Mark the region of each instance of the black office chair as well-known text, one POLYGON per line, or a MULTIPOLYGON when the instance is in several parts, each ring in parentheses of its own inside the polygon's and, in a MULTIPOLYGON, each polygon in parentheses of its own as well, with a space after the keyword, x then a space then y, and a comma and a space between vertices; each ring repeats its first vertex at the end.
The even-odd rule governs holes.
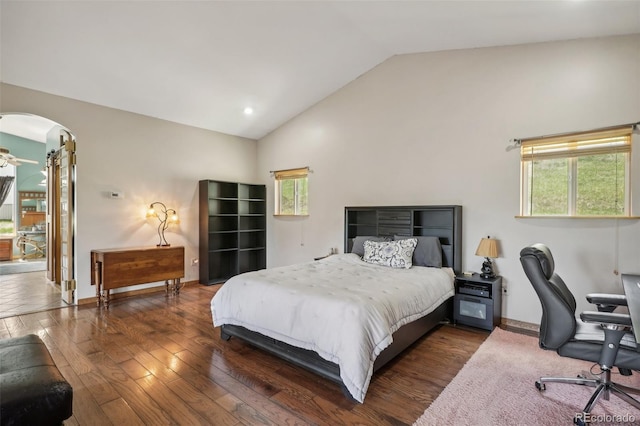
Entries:
POLYGON ((640 409, 640 402, 632 397, 627 392, 640 393, 640 389, 636 389, 611 382, 611 369, 618 366, 624 374, 630 374, 631 370, 640 370, 640 354, 637 350, 637 345, 631 330, 631 321, 629 315, 611 312, 617 306, 626 305, 625 295, 592 294, 587 296, 588 301, 598 306, 599 312, 582 312, 579 319, 575 319, 576 300, 561 278, 554 272, 555 264, 550 250, 544 244, 535 244, 520 250, 520 260, 525 272, 540 300, 542 307, 542 315, 539 334, 539 346, 543 349, 554 350, 561 356, 579 359, 598 363, 602 372, 599 378, 592 379, 581 376, 574 378, 542 377, 536 383, 537 390, 544 391, 546 382, 555 382, 584 385, 596 387, 581 416, 577 415, 574 419, 575 424, 583 424, 599 398, 609 399, 609 394, 613 393, 628 403, 640 409))

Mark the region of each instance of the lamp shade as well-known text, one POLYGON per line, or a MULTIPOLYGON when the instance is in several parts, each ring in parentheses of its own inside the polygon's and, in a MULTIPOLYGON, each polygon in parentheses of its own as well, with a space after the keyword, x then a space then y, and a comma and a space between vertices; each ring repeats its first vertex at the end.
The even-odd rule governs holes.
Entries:
POLYGON ((475 254, 479 256, 490 258, 498 258, 498 253, 497 240, 488 237, 486 238, 482 238, 478 247, 475 254))

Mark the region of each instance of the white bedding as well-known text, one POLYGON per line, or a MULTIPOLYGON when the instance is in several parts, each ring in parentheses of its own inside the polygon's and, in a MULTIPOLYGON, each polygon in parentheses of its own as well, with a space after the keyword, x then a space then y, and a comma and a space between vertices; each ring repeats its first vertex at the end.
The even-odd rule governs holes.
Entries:
POLYGON ((400 327, 429 313, 454 294, 454 272, 448 268, 431 268, 414 266, 409 269, 397 269, 365 263, 356 254, 339 254, 317 261, 245 273, 229 279, 213 297, 211 307, 214 327, 226 324, 238 325, 295 346, 315 351, 323 358, 339 365, 341 378, 354 399, 363 402, 372 375, 374 362, 379 353, 392 343, 392 334, 400 327))

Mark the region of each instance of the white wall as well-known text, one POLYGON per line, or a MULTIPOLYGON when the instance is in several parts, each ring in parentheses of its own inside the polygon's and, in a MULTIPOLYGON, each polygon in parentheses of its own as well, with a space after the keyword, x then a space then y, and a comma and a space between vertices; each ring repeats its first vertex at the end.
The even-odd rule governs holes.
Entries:
MULTIPOLYGON (((182 219, 179 230, 166 234, 172 245, 185 245, 187 262, 197 255, 197 180, 206 178, 268 184, 270 210, 273 206, 270 170, 310 165, 310 217, 303 219, 268 217, 268 265, 273 266, 310 260, 334 247, 343 248, 344 206, 354 205, 460 204, 464 206, 463 269, 479 270, 482 259, 473 255, 481 236, 492 235, 502 242, 502 257, 495 262, 509 289, 502 311, 507 318, 538 323, 540 312, 538 301, 520 268, 518 253, 524 245, 539 241, 549 244, 556 258, 558 271, 578 296, 580 310, 588 308, 581 295, 591 291, 622 291, 614 270, 640 272, 640 220, 516 219, 519 201, 519 164, 517 151, 505 152, 509 139, 608 126, 640 120, 640 35, 622 37, 394 56, 258 142, 184 126, 4 84, 0 85, 0 112, 30 112, 56 121, 71 130, 78 140, 78 298, 95 296, 90 283, 90 249, 156 244, 155 224, 144 220, 145 206, 157 199, 177 209, 182 219), (120 190, 126 195, 122 200, 107 199, 105 191, 120 190)), ((187 265, 186 280, 198 278, 197 268, 187 265)), ((637 193, 640 178, 634 177, 637 193)))
MULTIPOLYGON (((502 256, 494 262, 510 292, 503 304, 503 315, 510 319, 535 323, 540 321, 540 305, 519 264, 519 250, 529 243, 546 242, 553 251, 558 272, 576 295, 580 309, 588 309, 583 294, 593 291, 623 291, 613 270, 640 272, 640 220, 534 219, 515 219, 519 211, 519 151, 504 151, 510 139, 582 130, 640 121, 640 35, 620 37, 394 56, 258 142, 259 179, 268 184, 271 210, 273 190, 268 171, 310 165, 310 217, 303 219, 268 218, 268 265, 274 266, 310 260, 336 246, 343 250, 344 206, 356 205, 461 204, 464 212, 463 269, 479 271, 483 259, 473 255, 482 236, 490 235, 501 240, 502 256)), ((633 181, 638 193, 640 186, 637 166, 633 181)))
POLYGON ((198 280, 198 269, 190 265, 190 259, 198 257, 198 231, 197 182, 202 178, 255 183, 257 155, 256 141, 195 128, 8 85, 2 84, 0 88, 0 111, 32 113, 52 120, 71 130, 77 141, 77 263, 78 299, 95 297, 95 290, 90 284, 90 250, 101 248, 151 246, 157 244, 157 222, 145 219, 146 209, 152 201, 160 201, 177 210, 181 221, 178 229, 170 228, 165 235, 170 244, 185 246, 186 268, 185 281, 198 280), (114 190, 124 192, 124 199, 110 199, 104 193, 114 190))

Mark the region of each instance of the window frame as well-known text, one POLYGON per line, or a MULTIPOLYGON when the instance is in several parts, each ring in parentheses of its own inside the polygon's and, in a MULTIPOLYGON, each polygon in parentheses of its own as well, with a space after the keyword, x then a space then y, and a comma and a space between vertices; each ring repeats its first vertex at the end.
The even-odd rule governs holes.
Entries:
POLYGON ((309 215, 309 201, 308 180, 309 168, 306 167, 299 168, 273 171, 274 181, 274 216, 292 216, 303 217, 309 215), (293 192, 292 197, 294 201, 293 206, 295 211, 291 212, 282 212, 282 184, 286 181, 293 181, 293 192), (302 195, 307 196, 306 211, 298 209, 300 205, 299 201, 302 195), (306 181, 306 193, 303 194, 301 186, 302 179, 306 181))
POLYGON ((11 218, 7 221, 11 224, 12 232, 4 232, 0 231, 0 237, 5 238, 13 238, 17 236, 18 214, 17 189, 17 167, 11 164, 7 164, 1 168, 2 171, 1 176, 9 176, 14 178, 10 189, 3 205, 11 205, 11 218))
POLYGON ((633 135, 638 123, 630 124, 582 132, 573 132, 556 135, 516 140, 521 149, 520 162, 520 218, 552 218, 556 217, 577 218, 633 218, 631 201, 632 187, 631 175, 633 135), (578 160, 587 156, 599 154, 623 154, 625 167, 624 188, 623 212, 619 214, 606 214, 583 215, 577 214, 578 186, 578 160), (534 161, 545 159, 567 159, 567 209, 565 214, 533 214, 533 199, 531 195, 531 182, 535 181, 532 168, 534 161))

